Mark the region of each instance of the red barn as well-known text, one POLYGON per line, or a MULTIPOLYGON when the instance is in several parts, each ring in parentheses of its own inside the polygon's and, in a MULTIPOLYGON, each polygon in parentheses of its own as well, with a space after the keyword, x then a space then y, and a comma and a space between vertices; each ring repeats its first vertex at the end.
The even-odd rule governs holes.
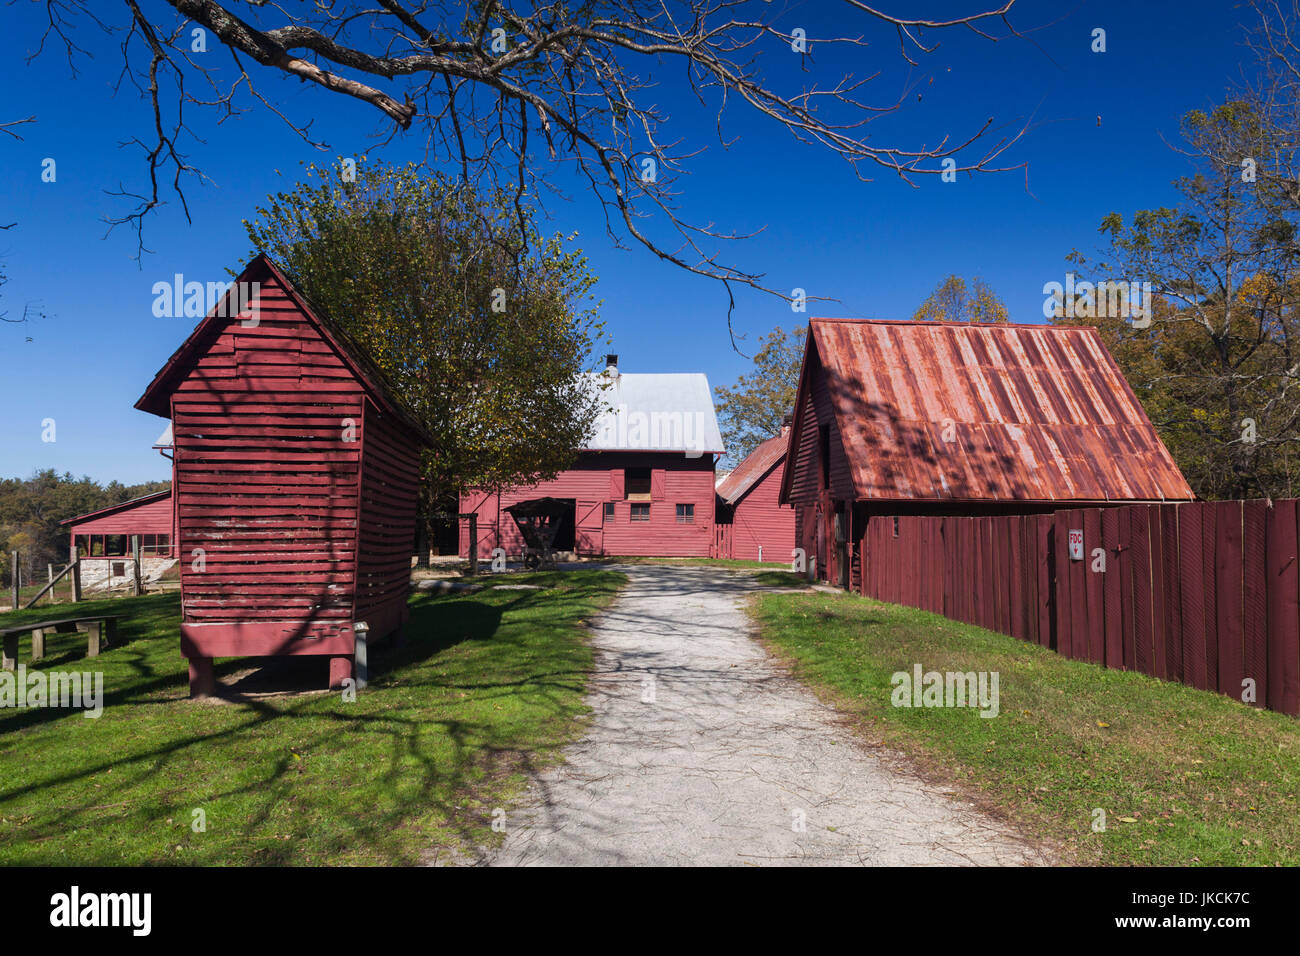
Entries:
POLYGON ((810 321, 780 499, 796 506, 799 543, 816 562, 819 576, 846 586, 856 574, 860 540, 872 515, 1024 513, 1093 505, 1190 500, 1193 494, 1096 330, 1087 327, 1005 324, 968 324, 815 318, 810 321))
POLYGON ((786 423, 779 434, 761 443, 728 475, 717 485, 719 545, 715 552, 716 557, 789 563, 795 544, 795 513, 792 506, 780 502, 780 487, 791 427, 786 423))
POLYGON ((328 655, 331 687, 351 674, 357 631, 364 624, 371 642, 395 631, 405 622, 415 530, 419 453, 428 437, 388 391, 382 376, 341 332, 322 318, 268 258, 258 255, 161 370, 135 407, 172 420, 173 476, 183 607, 181 650, 190 662, 191 694, 198 696, 212 691, 212 658, 278 655, 328 655))
POLYGON ((142 555, 150 557, 174 557, 173 538, 172 493, 169 489, 126 501, 113 506, 64 520, 60 523, 69 527, 70 549, 77 548, 82 558, 122 558, 131 556, 131 539, 139 535, 142 555))
MULTIPOLYGON (((523 553, 524 543, 505 508, 517 502, 550 496, 571 503, 560 528, 554 547, 581 555, 708 556, 713 542, 716 457, 724 451, 707 378, 701 374, 649 374, 620 372, 615 355, 610 355, 604 372, 589 377, 593 388, 604 386, 602 396, 608 408, 572 467, 550 480, 490 493, 472 491, 461 496, 460 512, 477 514, 477 553, 486 558, 497 547, 513 558, 523 553)), ((470 554, 469 523, 461 521, 460 555, 470 554)))

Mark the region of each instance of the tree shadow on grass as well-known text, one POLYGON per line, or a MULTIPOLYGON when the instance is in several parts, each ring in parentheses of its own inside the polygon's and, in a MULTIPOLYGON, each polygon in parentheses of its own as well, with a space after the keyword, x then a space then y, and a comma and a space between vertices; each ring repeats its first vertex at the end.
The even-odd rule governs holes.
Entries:
MULTIPOLYGON (((156 696, 159 687, 177 684, 177 673, 133 682, 118 693, 123 721, 143 713, 131 734, 163 736, 141 747, 116 746, 48 764, 46 772, 0 789, 0 809, 28 817, 21 834, 12 833, 0 846, 25 844, 24 862, 67 861, 61 838, 78 829, 109 824, 131 838, 101 847, 83 862, 186 862, 325 863, 345 860, 416 862, 408 843, 393 837, 406 827, 422 827, 421 842, 476 847, 490 821, 476 799, 500 789, 503 777, 534 777, 537 741, 558 743, 557 730, 580 713, 586 672, 572 628, 600 588, 575 588, 580 604, 563 610, 539 592, 513 592, 507 601, 503 596, 416 598, 402 646, 382 641, 371 649, 371 687, 350 704, 335 695, 289 693, 208 708, 156 696), (225 842, 217 844, 189 832, 188 815, 195 805, 221 816, 225 842), (440 664, 438 657, 458 645, 477 641, 490 645, 440 664), (357 787, 365 794, 363 813, 350 805, 357 787), (503 617, 514 610, 520 615, 503 631, 503 617), (163 840, 163 817, 173 826, 163 840)), ((308 671, 324 661, 283 659, 255 663, 268 669, 265 685, 283 687, 287 677, 315 680, 308 671)), ((228 666, 248 669, 248 659, 228 666)))
MULTIPOLYGON (((490 639, 501 628, 502 608, 462 599, 432 604, 414 605, 400 639, 391 634, 368 648, 368 680, 374 681, 397 669, 418 664, 465 641, 490 639)), ((237 701, 258 696, 324 692, 328 685, 329 658, 325 656, 302 655, 233 659, 222 663, 217 667, 218 693, 225 698, 237 701)))

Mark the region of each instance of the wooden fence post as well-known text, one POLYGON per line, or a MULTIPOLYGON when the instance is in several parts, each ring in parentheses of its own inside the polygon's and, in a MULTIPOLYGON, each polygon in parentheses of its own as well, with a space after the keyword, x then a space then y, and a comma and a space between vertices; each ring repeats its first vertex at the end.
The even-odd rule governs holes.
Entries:
POLYGON ((134 596, 139 596, 143 593, 141 567, 141 540, 139 535, 133 535, 131 538, 131 545, 133 561, 133 592, 134 596))
POLYGON ((478 572, 477 533, 477 512, 468 514, 469 530, 469 568, 468 572, 469 576, 476 576, 478 572))
POLYGON ((11 578, 12 608, 16 610, 19 606, 19 552, 15 550, 11 552, 11 578))
POLYGON ((70 552, 70 557, 73 567, 70 573, 71 581, 72 599, 73 603, 80 602, 82 598, 80 577, 79 552, 79 546, 72 546, 70 552))

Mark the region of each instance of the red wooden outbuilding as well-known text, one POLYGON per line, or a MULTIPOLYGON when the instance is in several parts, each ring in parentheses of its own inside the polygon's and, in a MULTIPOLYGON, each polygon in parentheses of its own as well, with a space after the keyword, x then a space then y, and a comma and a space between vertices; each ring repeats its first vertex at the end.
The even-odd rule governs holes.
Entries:
POLYGON ((359 629, 373 642, 396 631, 406 619, 415 533, 419 454, 429 437, 391 394, 381 374, 339 330, 321 316, 267 257, 258 255, 155 377, 135 407, 172 420, 173 475, 183 608, 181 650, 189 660, 192 696, 212 692, 214 658, 279 655, 330 656, 330 684, 337 688, 351 673, 359 629))
POLYGON ((717 540, 714 557, 789 563, 795 544, 795 513, 793 507, 780 501, 780 487, 791 427, 787 423, 779 434, 761 443, 729 474, 718 483, 717 540))
POLYGON ((174 557, 172 498, 171 490, 167 489, 89 513, 63 520, 61 524, 68 527, 70 551, 75 547, 82 558, 121 558, 132 556, 131 538, 139 536, 142 555, 150 557, 174 557))
POLYGON ((795 505, 798 543, 816 561, 819 576, 850 587, 860 572, 858 561, 863 532, 875 515, 893 523, 897 515, 1023 514, 1072 507, 1191 500, 1194 495, 1094 327, 926 322, 815 318, 810 320, 780 501, 795 505))
POLYGON ((461 496, 461 513, 476 513, 476 542, 471 546, 468 521, 461 521, 460 554, 467 556, 473 545, 481 558, 500 548, 512 559, 524 552, 524 540, 505 508, 520 502, 547 497, 571 503, 570 512, 561 523, 554 548, 580 555, 709 556, 714 539, 715 463, 723 448, 707 377, 697 373, 626 373, 619 370, 616 355, 609 355, 605 371, 589 376, 590 387, 599 388, 607 409, 584 447, 576 452, 574 465, 550 480, 493 492, 471 491, 461 496))

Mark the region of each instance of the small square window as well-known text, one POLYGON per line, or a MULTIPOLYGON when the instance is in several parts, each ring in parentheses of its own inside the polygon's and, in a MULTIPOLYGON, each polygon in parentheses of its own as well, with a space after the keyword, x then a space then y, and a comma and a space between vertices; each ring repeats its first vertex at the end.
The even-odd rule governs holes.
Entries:
POLYGON ((676 519, 677 523, 685 524, 694 522, 694 504, 676 504, 676 519))
POLYGON ((650 504, 631 503, 630 508, 630 520, 635 521, 649 521, 650 517, 650 504))
POLYGON ((615 506, 614 502, 605 502, 603 512, 604 521, 608 522, 613 520, 615 516, 615 506))

